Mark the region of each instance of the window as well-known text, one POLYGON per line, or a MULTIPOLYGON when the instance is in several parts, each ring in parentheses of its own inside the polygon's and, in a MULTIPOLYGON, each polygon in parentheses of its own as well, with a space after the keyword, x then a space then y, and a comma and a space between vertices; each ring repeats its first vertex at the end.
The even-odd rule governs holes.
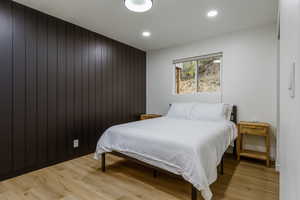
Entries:
POLYGON ((189 94, 205 92, 220 92, 221 86, 221 70, 222 54, 214 54, 210 55, 192 58, 182 59, 174 61, 175 67, 175 94, 189 94))

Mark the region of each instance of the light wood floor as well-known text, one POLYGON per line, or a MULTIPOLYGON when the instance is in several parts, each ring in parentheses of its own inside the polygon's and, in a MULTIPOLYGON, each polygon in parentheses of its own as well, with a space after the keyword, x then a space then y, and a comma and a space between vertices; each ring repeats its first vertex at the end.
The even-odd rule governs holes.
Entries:
MULTIPOLYGON (((100 170, 100 162, 93 160, 92 155, 88 155, 83 157, 23 175, 0 183, 0 200, 54 200, 58 199, 63 200, 159 200, 190 200, 190 185, 184 181, 167 175, 161 174, 155 179, 152 175, 152 170, 134 163, 115 157, 111 155, 107 155, 107 172, 103 174, 100 170)), ((278 199, 278 174, 271 168, 267 168, 263 165, 248 161, 242 161, 239 163, 229 157, 225 159, 225 174, 219 177, 218 181, 211 186, 214 194, 214 200, 274 200, 278 199)), ((198 193, 199 199, 202 199, 198 193)))

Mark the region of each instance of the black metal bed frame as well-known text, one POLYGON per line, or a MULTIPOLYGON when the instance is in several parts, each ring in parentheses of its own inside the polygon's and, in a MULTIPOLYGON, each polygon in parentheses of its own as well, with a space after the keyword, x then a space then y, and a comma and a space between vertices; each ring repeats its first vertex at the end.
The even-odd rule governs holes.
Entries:
MULTIPOLYGON (((153 169, 153 177, 157 177, 158 171, 169 174, 173 176, 179 177, 182 178, 181 176, 170 172, 165 170, 151 165, 136 159, 128 156, 116 151, 112 151, 114 152, 110 152, 110 154, 127 159, 140 164, 148 167, 153 169)), ((237 106, 233 106, 232 112, 231 115, 231 121, 237 124, 237 106)), ((102 172, 105 172, 106 170, 106 164, 105 166, 106 160, 106 153, 103 153, 101 156, 101 164, 102 172)), ((191 183, 191 200, 197 200, 197 190, 191 183)), ((224 173, 224 156, 223 154, 219 167, 219 172, 222 176, 224 173)), ((234 141, 233 155, 237 156, 236 155, 236 141, 234 141)))

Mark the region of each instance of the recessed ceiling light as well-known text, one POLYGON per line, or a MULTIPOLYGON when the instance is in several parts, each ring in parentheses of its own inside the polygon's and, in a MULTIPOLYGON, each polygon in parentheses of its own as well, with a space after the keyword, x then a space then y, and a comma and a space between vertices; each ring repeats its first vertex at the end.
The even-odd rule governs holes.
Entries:
POLYGON ((124 0, 125 4, 126 7, 130 10, 134 12, 145 12, 151 9, 153 4, 153 0, 124 0))
POLYGON ((142 34, 142 36, 146 37, 150 37, 151 35, 152 34, 148 31, 144 31, 142 34))
POLYGON ((216 10, 211 10, 207 13, 207 17, 212 18, 217 16, 218 15, 218 11, 216 10))

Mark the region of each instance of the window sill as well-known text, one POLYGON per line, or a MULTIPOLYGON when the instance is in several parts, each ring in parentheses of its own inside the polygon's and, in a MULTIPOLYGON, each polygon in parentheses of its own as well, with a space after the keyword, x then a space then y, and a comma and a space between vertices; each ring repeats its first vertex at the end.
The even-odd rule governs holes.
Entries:
POLYGON ((172 93, 173 96, 194 96, 209 95, 221 95, 221 94, 220 90, 219 92, 204 92, 190 93, 182 94, 172 93))

